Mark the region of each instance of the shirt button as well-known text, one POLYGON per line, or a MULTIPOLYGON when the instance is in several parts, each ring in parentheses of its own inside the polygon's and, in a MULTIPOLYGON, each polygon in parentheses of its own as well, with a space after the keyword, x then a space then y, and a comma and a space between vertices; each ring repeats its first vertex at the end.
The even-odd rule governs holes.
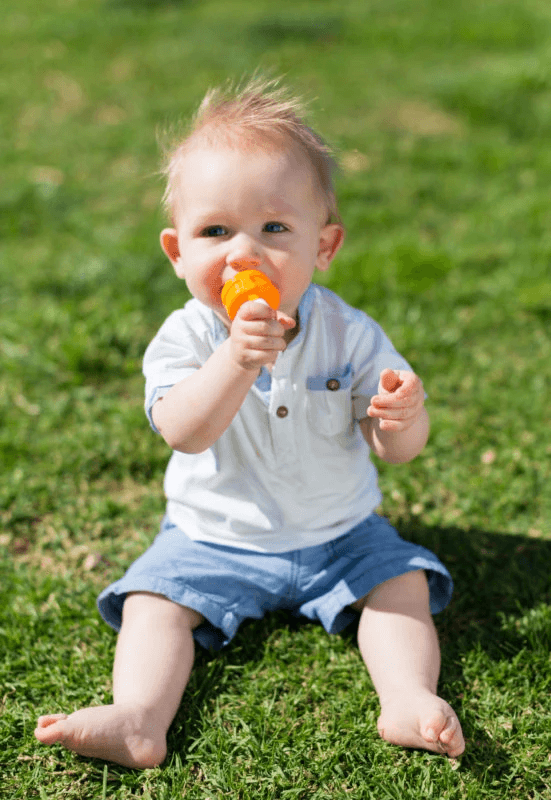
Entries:
POLYGON ((331 391, 336 391, 340 389, 340 381, 337 379, 332 378, 334 379, 329 379, 326 384, 327 389, 331 391))
POLYGON ((289 412, 287 407, 282 405, 278 407, 276 411, 276 415, 280 418, 285 418, 288 414, 289 412))

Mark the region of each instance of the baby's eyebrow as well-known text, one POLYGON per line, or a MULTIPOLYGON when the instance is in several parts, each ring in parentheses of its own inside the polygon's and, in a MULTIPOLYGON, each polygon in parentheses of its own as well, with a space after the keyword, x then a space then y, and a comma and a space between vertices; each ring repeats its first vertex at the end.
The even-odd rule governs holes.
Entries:
POLYGON ((275 216, 275 217, 285 215, 296 215, 299 213, 297 208, 283 200, 279 200, 271 204, 267 205, 264 211, 265 214, 275 216))
POLYGON ((192 227, 195 229, 201 229, 214 226, 223 226, 227 227, 230 222, 226 214, 215 212, 198 215, 195 219, 192 220, 192 227))

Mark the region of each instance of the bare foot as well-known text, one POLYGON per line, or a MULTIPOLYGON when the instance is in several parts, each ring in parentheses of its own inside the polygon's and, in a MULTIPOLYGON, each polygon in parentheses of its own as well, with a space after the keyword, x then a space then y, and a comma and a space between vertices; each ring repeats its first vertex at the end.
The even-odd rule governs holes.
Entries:
POLYGON ((429 691, 423 689, 416 694, 404 693, 391 696, 381 705, 381 712, 378 722, 378 729, 380 736, 390 743, 407 747, 424 749, 454 758, 462 754, 465 748, 465 744, 460 724, 455 712, 446 702, 429 691))
POLYGON ((134 768, 148 768, 160 765, 166 756, 166 732, 160 729, 147 711, 140 707, 121 705, 107 705, 82 709, 69 715, 61 714, 44 715, 39 718, 34 732, 37 739, 45 744, 53 744, 57 742, 83 756, 98 758, 134 768))

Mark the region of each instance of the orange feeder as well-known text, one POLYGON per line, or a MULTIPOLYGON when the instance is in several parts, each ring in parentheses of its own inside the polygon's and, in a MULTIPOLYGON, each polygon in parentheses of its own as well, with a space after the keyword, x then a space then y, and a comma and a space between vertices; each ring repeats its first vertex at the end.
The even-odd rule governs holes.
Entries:
POLYGON ((221 299, 230 319, 233 320, 242 304, 251 300, 263 300, 274 310, 279 307, 280 297, 279 291, 274 285, 262 272, 252 269, 239 272, 236 276, 225 283, 221 293, 221 299))

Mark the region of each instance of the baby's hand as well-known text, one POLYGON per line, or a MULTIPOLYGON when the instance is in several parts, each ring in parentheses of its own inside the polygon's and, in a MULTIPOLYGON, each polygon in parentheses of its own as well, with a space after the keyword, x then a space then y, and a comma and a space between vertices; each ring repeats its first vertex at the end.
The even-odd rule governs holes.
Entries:
POLYGON ((235 361, 242 367, 246 369, 258 369, 266 365, 274 365, 278 354, 286 348, 284 337, 286 331, 294 327, 296 323, 292 318, 282 312, 274 310, 264 303, 256 301, 248 301, 242 305, 232 323, 230 334, 232 355, 235 361))
POLYGON ((371 403, 367 411, 369 417, 379 419, 379 426, 382 431, 401 432, 408 430, 418 418, 424 406, 424 391, 421 379, 414 373, 410 371, 386 369, 381 372, 378 389, 378 394, 371 399, 371 403))

